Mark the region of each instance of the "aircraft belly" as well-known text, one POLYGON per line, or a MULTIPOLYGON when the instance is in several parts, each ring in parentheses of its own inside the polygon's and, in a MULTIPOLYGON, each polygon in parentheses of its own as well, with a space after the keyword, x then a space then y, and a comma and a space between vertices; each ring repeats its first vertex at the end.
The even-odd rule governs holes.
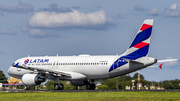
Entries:
POLYGON ((126 64, 122 66, 117 68, 117 69, 112 70, 114 71, 109 72, 109 76, 110 78, 122 75, 128 70, 129 70, 129 66, 126 64))
POLYGON ((109 77, 107 71, 107 70, 102 68, 102 69, 93 68, 88 70, 90 72, 84 71, 84 75, 85 73, 87 77, 89 79, 95 79, 108 78, 109 77))

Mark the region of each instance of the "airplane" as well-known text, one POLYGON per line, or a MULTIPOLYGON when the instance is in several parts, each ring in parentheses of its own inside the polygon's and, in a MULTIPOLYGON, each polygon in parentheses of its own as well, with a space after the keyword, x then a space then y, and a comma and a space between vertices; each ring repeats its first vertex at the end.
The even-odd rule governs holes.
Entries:
POLYGON ((78 86, 82 86, 86 85, 86 89, 89 90, 94 90, 96 86, 94 82, 94 80, 103 79, 107 79, 127 74, 145 68, 154 64, 158 62, 158 60, 157 59, 152 57, 148 57, 148 52, 150 43, 151 35, 153 24, 153 19, 146 19, 141 26, 132 42, 126 51, 121 55, 107 55, 93 56, 86 54, 84 54, 77 56, 34 56, 32 57, 30 56, 18 59, 10 67, 8 71, 8 74, 13 77, 20 79, 22 79, 23 84, 25 85, 27 90, 28 90, 30 86, 34 86, 38 85, 47 80, 53 80, 57 82, 54 86, 55 91, 56 90, 63 90, 64 88, 63 84, 62 84, 58 81, 63 80, 65 80, 70 81, 72 85, 78 86))

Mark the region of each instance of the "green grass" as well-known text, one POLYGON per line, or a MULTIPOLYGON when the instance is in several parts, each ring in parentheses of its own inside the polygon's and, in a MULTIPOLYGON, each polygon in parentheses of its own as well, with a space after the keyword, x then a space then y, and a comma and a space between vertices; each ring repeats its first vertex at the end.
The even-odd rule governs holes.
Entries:
POLYGON ((30 93, 10 93, 0 92, 0 101, 134 101, 138 100, 149 101, 180 101, 180 92, 48 92, 30 93))

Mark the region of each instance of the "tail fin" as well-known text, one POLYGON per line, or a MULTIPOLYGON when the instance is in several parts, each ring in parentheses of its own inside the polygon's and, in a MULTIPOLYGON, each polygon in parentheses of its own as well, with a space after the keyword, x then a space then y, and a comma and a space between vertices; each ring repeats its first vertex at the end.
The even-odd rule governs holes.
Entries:
POLYGON ((151 35, 153 23, 153 19, 146 19, 143 23, 136 35, 134 39, 130 45, 130 46, 124 54, 123 58, 129 59, 130 60, 134 60, 141 57, 147 56, 148 54, 149 47, 151 35))

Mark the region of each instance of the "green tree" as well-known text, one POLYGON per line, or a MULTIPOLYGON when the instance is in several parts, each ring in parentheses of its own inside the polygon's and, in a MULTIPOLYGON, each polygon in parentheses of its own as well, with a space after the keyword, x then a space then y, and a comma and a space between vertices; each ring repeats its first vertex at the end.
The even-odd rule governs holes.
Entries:
POLYGON ((173 80, 171 81, 173 86, 173 89, 180 89, 180 85, 178 84, 180 84, 180 80, 176 79, 177 80, 173 80))
POLYGON ((166 89, 180 89, 180 85, 178 84, 180 84, 180 80, 176 79, 177 80, 172 80, 168 81, 168 80, 163 81, 163 87, 166 89))
POLYGON ((0 70, 0 83, 8 83, 7 80, 7 78, 6 78, 4 73, 2 73, 4 72, 0 70))
POLYGON ((120 76, 118 77, 105 80, 102 81, 102 85, 108 86, 104 88, 111 89, 125 89, 126 86, 130 86, 131 84, 132 77, 128 75, 122 75, 124 76, 120 76))
POLYGON ((46 85, 45 83, 46 89, 50 90, 54 90, 54 86, 57 82, 53 80, 48 80, 50 81, 47 81, 46 85))
MULTIPOLYGON (((138 77, 138 73, 135 73, 133 77, 133 79, 137 79, 138 77)), ((140 79, 144 79, 144 76, 140 74, 140 79)))
POLYGON ((116 82, 117 82, 116 78, 112 78, 110 79, 104 80, 102 81, 102 85, 106 85, 107 87, 107 89, 116 89, 116 82))
POLYGON ((166 80, 164 82, 163 80, 163 85, 164 89, 173 89, 173 86, 171 82, 166 80))

